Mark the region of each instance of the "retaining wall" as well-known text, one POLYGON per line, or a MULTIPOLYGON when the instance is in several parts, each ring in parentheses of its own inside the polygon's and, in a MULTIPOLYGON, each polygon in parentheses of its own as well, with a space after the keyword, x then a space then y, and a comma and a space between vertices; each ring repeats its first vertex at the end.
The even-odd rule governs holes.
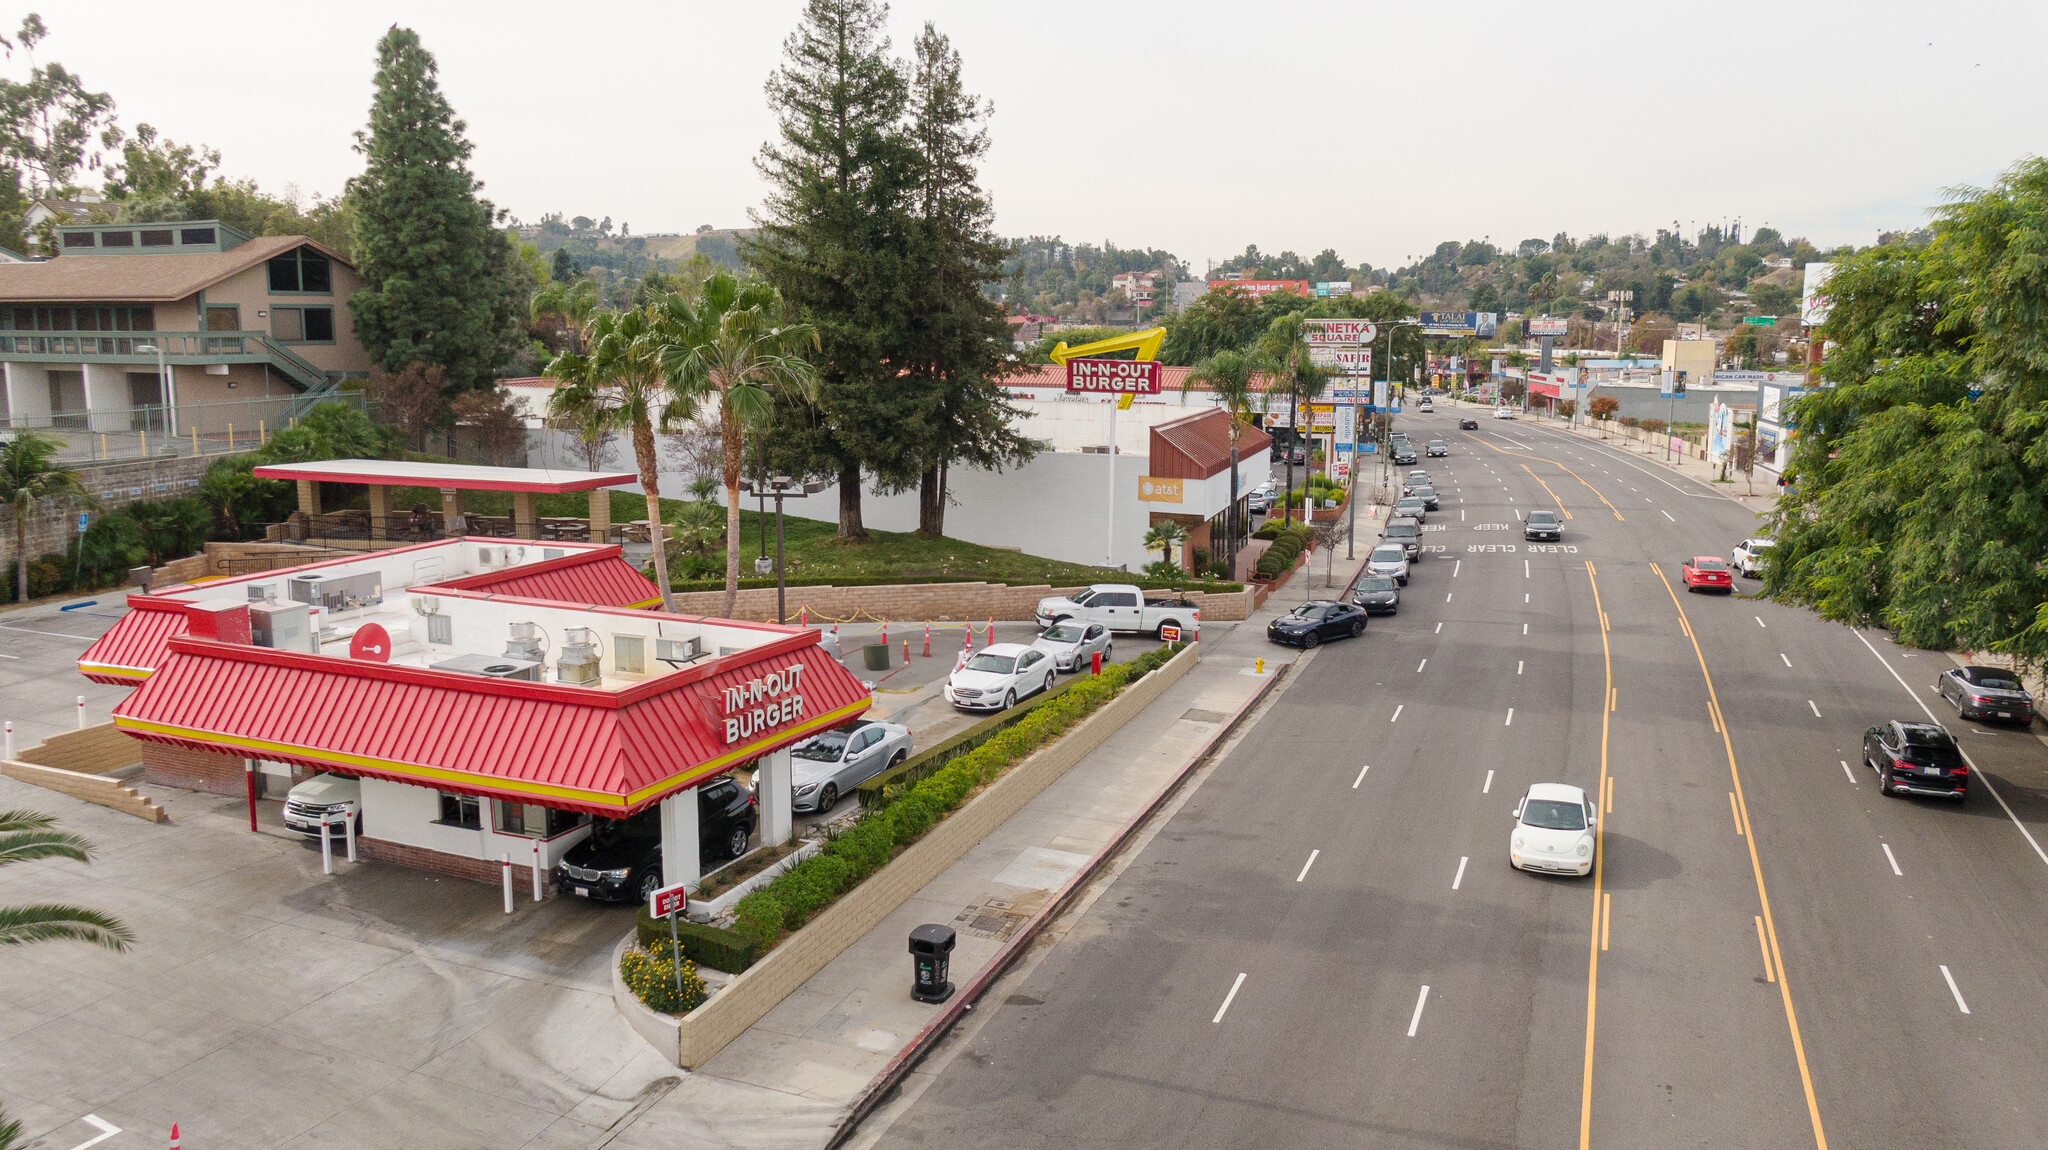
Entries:
MULTIPOLYGON (((199 478, 224 455, 208 455, 101 463, 72 463, 67 465, 78 477, 84 489, 100 502, 96 510, 69 499, 40 500, 28 518, 28 554, 32 560, 48 553, 64 554, 76 534, 76 513, 92 509, 95 515, 141 500, 196 495, 199 478)), ((15 521, 11 505, 0 505, 0 566, 11 568, 17 560, 15 521)))
MULTIPOLYGON (((1041 598, 1075 593, 1083 587, 1021 586, 979 582, 840 587, 825 585, 791 586, 786 591, 788 618, 793 622, 806 606, 811 621, 869 618, 916 623, 930 621, 1030 620, 1041 598)), ((1201 610, 1204 620, 1235 621, 1249 617, 1251 598, 1249 589, 1235 593, 1186 592, 1187 596, 1201 610)), ((775 616, 776 592, 773 588, 739 590, 732 618, 767 622, 775 616)), ((677 593, 675 609, 685 614, 718 616, 724 613, 724 591, 677 593)))

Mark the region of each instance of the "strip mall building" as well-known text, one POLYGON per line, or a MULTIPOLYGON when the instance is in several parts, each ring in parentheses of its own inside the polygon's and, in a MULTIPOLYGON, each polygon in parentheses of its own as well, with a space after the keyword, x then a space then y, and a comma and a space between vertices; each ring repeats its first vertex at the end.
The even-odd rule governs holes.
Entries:
POLYGON ((872 696, 802 628, 664 613, 656 589, 612 545, 458 538, 129 595, 128 613, 79 658, 88 679, 137 687, 113 712, 118 729, 141 740, 146 782, 215 793, 274 797, 316 771, 360 779, 363 855, 495 882, 503 862, 547 870, 590 832, 590 816, 618 818, 659 806, 666 883, 699 878, 697 787, 743 766, 759 770, 760 843, 784 842, 790 834, 790 745, 866 712, 872 696))

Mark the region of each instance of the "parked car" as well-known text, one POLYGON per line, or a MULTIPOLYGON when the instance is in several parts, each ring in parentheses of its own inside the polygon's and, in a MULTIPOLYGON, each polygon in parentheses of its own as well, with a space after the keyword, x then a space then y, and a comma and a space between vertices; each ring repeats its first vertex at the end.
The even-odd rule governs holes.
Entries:
POLYGON ((1410 575, 1410 562, 1405 548, 1399 542, 1385 542, 1375 546, 1368 556, 1366 571, 1368 577, 1381 576, 1392 578, 1399 585, 1406 586, 1410 575))
POLYGON ((1882 727, 1868 728, 1864 741, 1864 762, 1878 774, 1882 791, 1891 796, 1912 794, 1961 799, 1966 797, 1969 769, 1951 733, 1936 723, 1893 721, 1882 727))
POLYGON ((1432 479, 1427 471, 1420 469, 1416 469, 1409 472, 1403 482, 1402 491, 1404 496, 1414 495, 1420 487, 1432 485, 1432 479))
POLYGON ((1200 613, 1192 601, 1179 593, 1160 592, 1144 593, 1136 585, 1096 584, 1070 597, 1052 597, 1040 600, 1036 610, 1036 622, 1043 628, 1065 619, 1102 623, 1113 632, 1138 633, 1158 635, 1163 627, 1176 626, 1185 633, 1199 629, 1200 613))
POLYGON ((2035 713, 2033 697, 2010 669, 1981 666, 1966 666, 1945 671, 1937 678, 1936 687, 1939 694, 1957 708, 1958 718, 2030 723, 2035 713))
POLYGON ((908 727, 883 721, 863 720, 819 734, 792 747, 792 809, 799 812, 829 813, 840 797, 880 773, 905 761, 913 748, 913 737, 908 727))
POLYGON ((1105 663, 1111 661, 1112 637, 1106 625, 1099 623, 1083 623, 1070 620, 1051 625, 1031 645, 1051 657, 1056 669, 1064 673, 1091 667, 1093 654, 1100 653, 1105 663))
POLYGON ((1420 496, 1408 495, 1397 500, 1393 507, 1391 514, 1395 516, 1405 516, 1414 518, 1419 522, 1426 521, 1427 507, 1425 502, 1420 496))
POLYGON ((1595 862, 1597 814, 1582 788, 1558 783, 1539 783, 1531 786, 1512 812, 1516 821, 1510 837, 1510 864, 1517 869, 1581 876, 1590 874, 1595 862))
MULTIPOLYGON (((659 806, 652 806, 623 820, 597 818, 588 837, 570 849, 553 869, 554 884, 560 893, 607 901, 644 902, 663 885, 659 806)), ((735 858, 744 853, 759 819, 753 796, 729 777, 720 777, 697 787, 700 861, 722 857, 735 858)))
POLYGON ((284 822, 290 829, 317 839, 320 833, 320 822, 323 816, 330 820, 330 834, 338 837, 347 833, 342 820, 355 819, 355 833, 362 834, 360 783, 353 777, 320 773, 294 785, 287 794, 283 814, 284 822))
POLYGON ((1262 514, 1268 512, 1272 505, 1273 495, 1262 487, 1251 492, 1247 497, 1247 510, 1254 514, 1262 514))
POLYGON ((1430 397, 1424 396, 1420 401, 1418 407, 1419 412, 1424 413, 1434 413, 1433 401, 1430 397))
POLYGON ((1426 446, 1426 457, 1448 457, 1448 445, 1443 439, 1432 439, 1426 446))
POLYGON ((1416 462, 1416 454, 1412 445, 1404 442, 1393 444, 1392 451, 1393 462, 1398 465, 1410 465, 1416 462))
POLYGON ((1057 675, 1050 655, 1036 648, 1014 643, 991 644, 971 657, 948 677, 943 693, 948 702, 963 710, 1003 710, 1015 705, 1018 699, 1051 688, 1057 675))
POLYGON ((1480 427, 1476 418, 1460 418, 1458 425, 1461 430, 1476 430, 1480 427))
POLYGON ((1367 613, 1358 606, 1337 601, 1319 600, 1302 604, 1268 624, 1268 637, 1271 641, 1307 649, 1317 647, 1325 640, 1361 636, 1368 623, 1367 613))
POLYGON ((1726 563, 1716 557, 1700 556, 1683 562, 1681 569, 1682 579, 1689 591, 1705 590, 1727 592, 1732 592, 1732 579, 1726 563))
MULTIPOLYGON (((1388 548, 1390 559, 1398 558, 1402 578, 1398 579, 1392 574, 1364 573, 1358 580, 1352 593, 1352 602, 1365 610, 1367 614, 1394 614, 1398 612, 1400 597, 1399 583, 1404 580, 1407 567, 1405 557, 1390 554, 1396 549, 1388 548)), ((1368 555, 1368 571, 1372 571, 1373 555, 1368 555)))
POLYGON ((1526 540, 1550 540, 1555 541, 1561 539, 1561 525, 1558 513, 1546 510, 1532 510, 1526 519, 1524 532, 1526 540))
POLYGON ((1420 525, 1415 519, 1408 517, 1397 517, 1389 519, 1382 531, 1382 540, 1402 546, 1410 562, 1418 561, 1421 555, 1420 546, 1420 525))
POLYGON ((1770 537, 1753 537, 1737 543, 1731 555, 1730 565, 1735 571, 1747 577, 1757 577, 1760 573, 1762 562, 1769 551, 1776 543, 1770 537))
POLYGON ((1506 407, 1496 407, 1493 412, 1492 417, 1499 420, 1511 420, 1515 418, 1513 411, 1506 407))
POLYGON ((1428 510, 1437 510, 1440 506, 1440 498, 1433 485, 1427 483, 1414 486, 1411 497, 1421 499, 1428 510))

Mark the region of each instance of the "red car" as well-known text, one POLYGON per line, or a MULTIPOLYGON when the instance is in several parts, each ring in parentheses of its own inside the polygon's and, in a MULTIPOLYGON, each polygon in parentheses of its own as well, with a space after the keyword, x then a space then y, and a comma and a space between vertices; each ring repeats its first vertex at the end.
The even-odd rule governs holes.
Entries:
POLYGON ((1706 590, 1715 590, 1732 593, 1732 576, 1725 560, 1709 556, 1701 556, 1684 561, 1681 568, 1682 578, 1689 591, 1706 590))

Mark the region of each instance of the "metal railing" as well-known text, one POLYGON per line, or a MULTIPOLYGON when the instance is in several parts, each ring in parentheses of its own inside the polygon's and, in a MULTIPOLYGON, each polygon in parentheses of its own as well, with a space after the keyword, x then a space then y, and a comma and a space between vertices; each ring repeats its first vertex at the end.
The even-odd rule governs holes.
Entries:
POLYGON ((0 331, 0 356, 47 362, 111 361, 154 366, 160 353, 168 362, 182 366, 210 362, 256 362, 268 359, 303 387, 327 387, 328 373, 261 331, 177 332, 34 332, 0 331))
MULTIPOLYGON (((255 449, 310 408, 298 394, 243 399, 179 403, 176 408, 177 435, 167 433, 169 406, 158 405, 52 412, 45 414, 15 413, 0 422, 0 439, 14 430, 34 430, 59 441, 59 460, 72 464, 234 453, 255 449)), ((315 402, 338 401, 366 410, 365 397, 358 391, 334 390, 321 393, 315 402)))

